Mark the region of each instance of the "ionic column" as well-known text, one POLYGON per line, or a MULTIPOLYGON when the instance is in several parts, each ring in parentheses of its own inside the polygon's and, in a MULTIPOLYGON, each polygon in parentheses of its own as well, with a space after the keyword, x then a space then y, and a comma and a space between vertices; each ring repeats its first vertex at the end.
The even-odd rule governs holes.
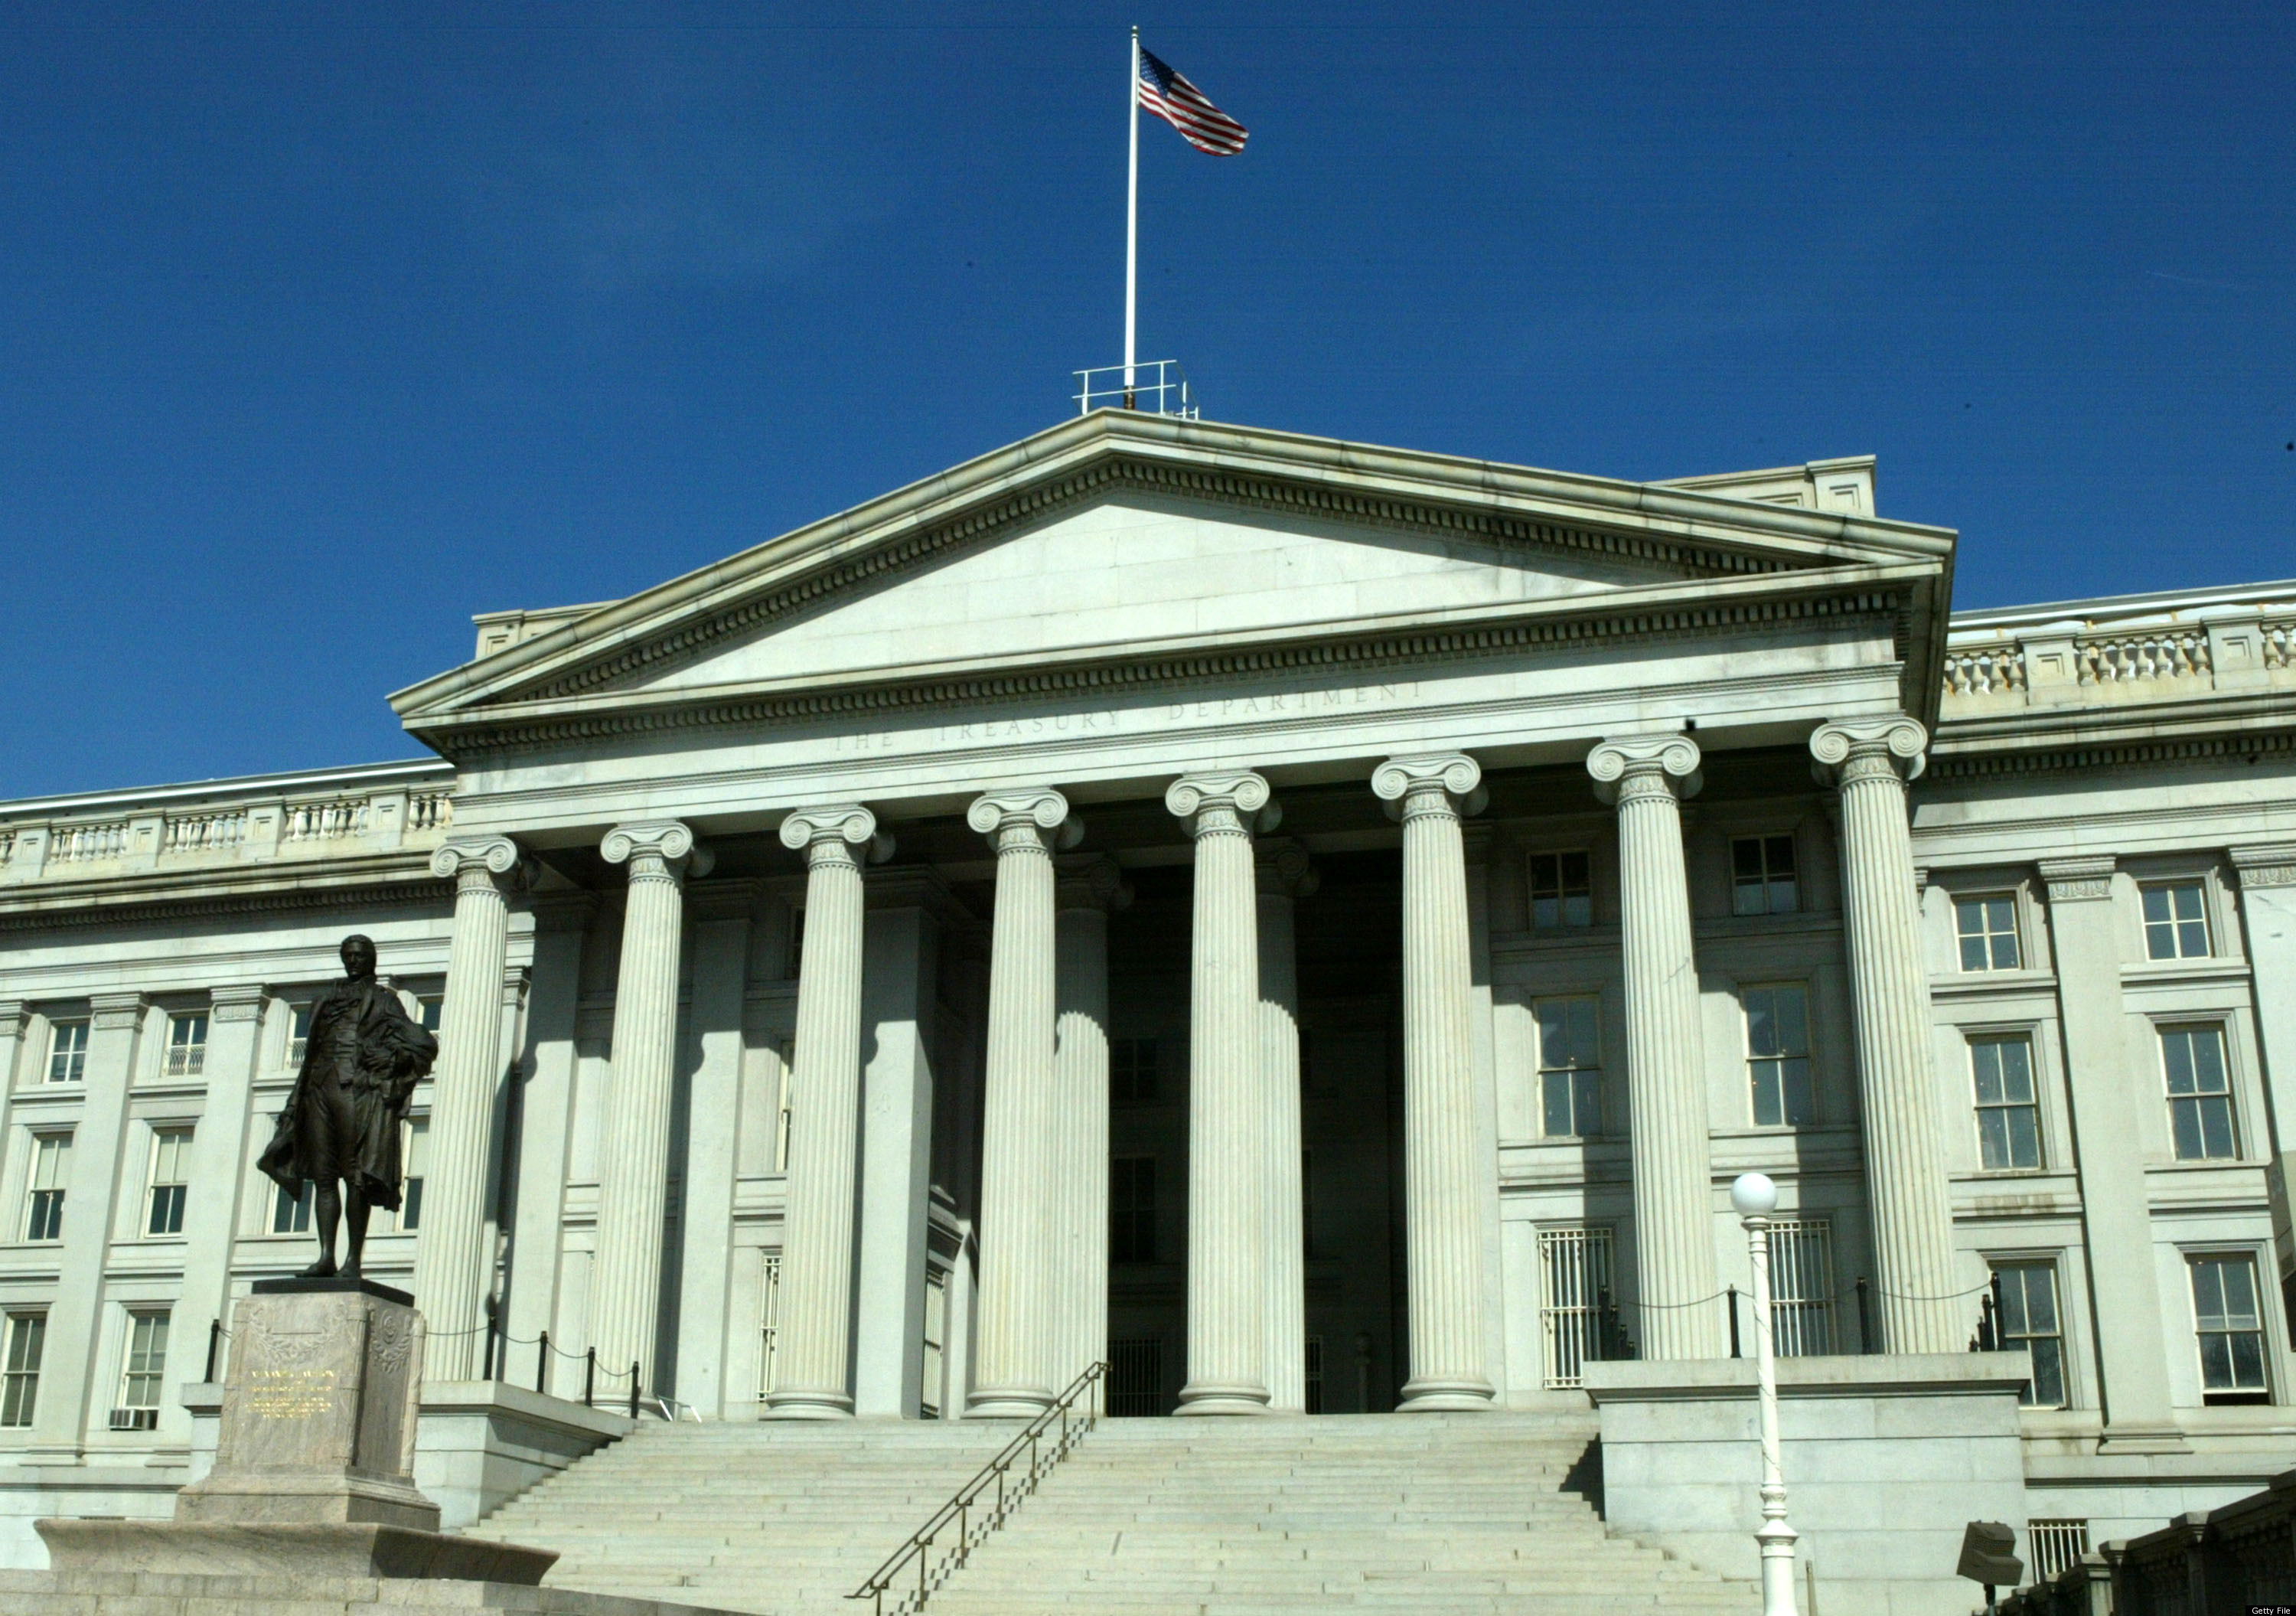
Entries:
POLYGON ((456 882, 456 891, 430 1124, 422 1226, 415 1245, 414 1294, 430 1329, 425 1373, 446 1382, 478 1378, 485 1354, 483 1304, 493 1267, 483 1216, 496 1087, 502 1077, 502 986, 506 960, 509 893, 525 884, 532 865, 507 838, 449 841, 431 855, 432 874, 456 882))
MULTIPOLYGON (((673 821, 618 825, 604 837, 600 851, 608 863, 629 865, 613 1021, 609 1113, 600 1135, 599 1189, 589 1312, 590 1339, 603 1365, 618 1372, 635 1361, 653 1384, 664 1380, 656 1353, 676 1037, 685 877, 706 874, 713 859, 684 824, 673 821)), ((476 1026, 480 1014, 498 1015, 499 967, 487 984, 488 1005, 480 1012, 474 970, 463 1025, 476 1026)), ((442 1032, 453 1038, 455 1024, 442 1021, 442 1032)), ((463 908, 457 903, 458 943, 463 908)))
POLYGON ((1939 1130, 1927 971, 1923 958, 1906 808, 1906 779, 1921 770, 1927 738, 1923 726, 1907 717, 1824 724, 1810 738, 1812 755, 1839 783, 1843 874, 1843 906, 1852 978, 1868 1194, 1885 1347, 1890 1353, 1943 1353, 1964 1349, 1972 1315, 1965 1300, 1956 1300, 1953 1227, 1947 1169, 1939 1130))
POLYGON ((1698 790, 1700 750, 1686 735, 1657 735, 1606 741, 1587 760, 1599 795, 1617 807, 1636 1247, 1643 1357, 1657 1360, 1721 1357, 1724 1323, 1718 1306, 1693 1305, 1718 1292, 1708 1118, 1699 1033, 1699 994, 1682 843, 1680 801, 1698 790))
POLYGON ((1294 900, 1315 892, 1319 882, 1303 848, 1294 841, 1259 842, 1257 850, 1257 940, 1259 983, 1260 1050, 1266 1092, 1268 1156, 1266 1169, 1268 1267, 1266 1322, 1271 1410, 1285 1413, 1306 1412, 1303 1210, 1300 1073, 1294 900))
POLYGON ((1060 1330, 1052 1375, 1056 1387, 1064 1385, 1089 1365, 1106 1358, 1110 1063, 1108 956, 1108 916, 1128 904, 1132 896, 1113 860, 1103 856, 1080 855, 1059 861, 1055 904, 1055 1038, 1053 1082, 1055 1191, 1054 1238, 1060 1330))
POLYGON ((1478 1184, 1489 1165, 1477 1158, 1469 931, 1460 805, 1480 784, 1480 767, 1472 759, 1456 753, 1390 759, 1372 776, 1376 795, 1401 804, 1403 824, 1405 1133, 1410 1378, 1402 1390, 1402 1411, 1473 1410, 1489 1407, 1494 1392, 1485 1370, 1483 1247, 1478 1184))
POLYGON ((1264 1183, 1267 1135, 1261 1046, 1252 822, 1271 798, 1267 780, 1249 770, 1185 775, 1168 789, 1166 806, 1187 823, 1195 845, 1192 950, 1187 1382, 1180 1393, 1179 1414, 1262 1414, 1268 1402, 1266 1360, 1267 1220, 1264 1183))
POLYGON ((792 1066, 792 1104, 784 1223, 776 1383, 767 1400, 769 1417, 834 1418, 852 1414, 851 1320, 857 1251, 855 1239, 865 914, 860 848, 875 837, 874 815, 857 804, 796 811, 784 819, 779 831, 783 845, 807 853, 808 874, 792 1066))
POLYGON ((985 794, 970 806, 967 822, 993 842, 996 865, 984 1083, 980 1231, 980 1276, 975 1386, 967 1402, 971 1415, 1031 1417, 1052 1403, 1059 1329, 1053 1265, 1054 988, 1054 881, 1048 835, 1067 818, 1067 801, 1057 791, 1037 789, 985 794))

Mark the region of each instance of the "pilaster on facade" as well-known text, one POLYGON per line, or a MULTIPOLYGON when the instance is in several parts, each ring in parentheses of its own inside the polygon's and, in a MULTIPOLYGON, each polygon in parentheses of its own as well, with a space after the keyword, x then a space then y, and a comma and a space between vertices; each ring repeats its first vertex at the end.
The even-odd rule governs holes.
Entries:
POLYGON ((800 809, 784 818, 778 833, 785 848, 804 852, 808 865, 806 937, 800 964, 781 1291, 785 1325, 779 1341, 776 1377, 766 1413, 778 1418, 838 1418, 853 1413, 851 1322, 856 1258, 855 1208, 859 1125, 865 898, 861 849, 875 845, 875 815, 857 803, 800 809))
POLYGON ((602 840, 601 853, 608 863, 629 866, 612 1035, 614 1127, 602 1130, 595 1258, 593 1270, 589 1336, 603 1362, 615 1368, 633 1363, 659 1387, 670 1378, 656 1355, 676 1058, 685 881, 708 873, 715 859, 685 824, 669 821, 619 824, 602 840))
MULTIPOLYGON (((183 1288, 175 1311, 179 1324, 170 1336, 171 1379, 192 1382, 205 1366, 193 1359, 204 1352, 206 1323, 226 1320, 231 1253, 247 1194, 257 1193, 268 1182, 242 1169, 249 1153, 252 1087, 261 1055, 263 1016, 270 997, 259 984, 234 984, 210 990, 204 1072, 206 1093, 193 1136, 192 1173, 202 1192, 189 1198, 185 1210, 183 1288)), ((169 1422, 171 1411, 162 1408, 162 1423, 169 1422)))
POLYGON ((2296 1275, 2296 842, 2232 847, 2228 857, 2236 874, 2248 961, 2253 978, 2252 995, 2269 1112, 2271 1169, 2267 1175, 2281 1276, 2296 1275))
POLYGON ((1128 906, 1134 897, 1114 860, 1103 854, 1070 854, 1055 859, 1055 1029, 1053 1082, 1055 1183, 1052 1209, 1058 1304, 1052 1380, 1057 1390, 1108 1355, 1108 1307, 1111 1048, 1108 937, 1110 915, 1128 906))
POLYGON ((1711 1156, 1700 1028, 1698 986, 1682 834, 1682 803, 1702 786, 1700 748, 1688 735, 1663 734, 1608 739, 1591 751, 1587 766, 1598 796, 1617 808, 1620 907, 1636 1246, 1643 1356, 1652 1358, 1716 1358, 1724 1350, 1723 1320, 1710 1300, 1721 1291, 1715 1253, 1711 1156))
POLYGON ((1191 1062, 1189 1142, 1188 1370, 1177 1412, 1196 1415, 1264 1413, 1268 1403, 1266 1313, 1267 1266, 1265 1169, 1268 1133, 1261 1046, 1256 888, 1252 839, 1256 821, 1272 816, 1272 793, 1266 779, 1255 772, 1226 770, 1182 776, 1166 790, 1165 807, 1185 822, 1195 846, 1191 956, 1191 1062))
POLYGON ((1871 1225, 1885 1343, 1892 1353, 1935 1353, 1958 1350, 1967 1341, 1972 1319, 1956 1277, 1949 1186, 1938 1119, 1928 972, 1923 960, 1905 786, 1925 763, 1927 732, 1910 717, 1885 716, 1822 725, 1808 743, 1817 767, 1839 789, 1844 915, 1851 973, 1871 1225))

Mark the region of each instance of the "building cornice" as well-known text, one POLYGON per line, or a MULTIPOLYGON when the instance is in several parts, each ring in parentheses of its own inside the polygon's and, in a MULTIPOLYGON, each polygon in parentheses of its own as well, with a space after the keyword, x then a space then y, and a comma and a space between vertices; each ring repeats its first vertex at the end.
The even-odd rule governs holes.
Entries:
POLYGON ((0 820, 12 822, 129 812, 136 809, 264 800, 282 797, 302 798, 367 792, 393 786, 450 788, 456 775, 452 763, 434 756, 404 760, 4 800, 0 800, 0 820))
POLYGON ((295 866, 254 865, 232 870, 101 877, 0 889, 0 931, 138 923, 159 920, 363 906, 452 904, 454 883, 433 875, 427 849, 313 861, 295 866))

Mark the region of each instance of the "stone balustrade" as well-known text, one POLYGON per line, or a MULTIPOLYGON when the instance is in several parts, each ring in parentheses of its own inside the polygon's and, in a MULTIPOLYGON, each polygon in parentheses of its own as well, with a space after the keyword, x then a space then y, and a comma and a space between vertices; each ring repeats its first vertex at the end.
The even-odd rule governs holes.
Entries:
POLYGON ((2180 700, 2213 691, 2296 687, 2296 602, 2230 601, 2166 613, 2044 617, 2042 613, 2004 614, 1998 621, 1983 613, 1964 614, 1951 635, 1941 669, 1942 713, 1950 719, 2033 707, 2180 700))
POLYGON ((0 826, 0 885, 175 872, 193 873, 252 861, 340 857, 400 851, 430 851, 446 841, 453 824, 453 800, 441 768, 434 781, 408 781, 404 765, 387 769, 340 771, 303 782, 251 781, 243 793, 217 789, 178 808, 146 799, 125 812, 104 813, 85 800, 23 805, 29 808, 53 808, 51 813, 28 813, 0 826))

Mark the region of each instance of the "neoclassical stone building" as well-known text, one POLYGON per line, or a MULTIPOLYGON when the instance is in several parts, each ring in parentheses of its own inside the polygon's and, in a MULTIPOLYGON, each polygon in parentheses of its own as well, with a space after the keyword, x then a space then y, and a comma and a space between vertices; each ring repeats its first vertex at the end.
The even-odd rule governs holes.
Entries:
POLYGON ((234 1294, 308 1261, 309 1210, 253 1170, 341 935, 364 930, 444 1048, 410 1125, 408 1204, 376 1227, 370 1266, 425 1309, 434 1379, 507 1378, 578 1396, 586 1373, 712 1420, 1021 1415, 1105 1357, 1120 1414, 1561 1407, 1591 1357, 1721 1358, 1739 1338, 1747 1261, 1726 1188, 1748 1168, 1780 1183, 1780 1339, 1800 1355, 1963 1351, 1997 1276, 2004 1334, 2034 1355, 2023 1426, 2032 1513, 2112 1533, 2254 1489, 2296 1437, 2296 1366, 2281 1294, 2296 1260, 2285 1185, 2296 1100, 2296 583, 1951 615, 1954 532, 1877 515, 1870 460, 1642 485, 1152 416, 1098 412, 624 601, 481 615, 475 659, 390 698, 436 759, 0 804, 0 1505, 8 1514, 161 1513, 191 1460, 190 1384, 234 1294))

